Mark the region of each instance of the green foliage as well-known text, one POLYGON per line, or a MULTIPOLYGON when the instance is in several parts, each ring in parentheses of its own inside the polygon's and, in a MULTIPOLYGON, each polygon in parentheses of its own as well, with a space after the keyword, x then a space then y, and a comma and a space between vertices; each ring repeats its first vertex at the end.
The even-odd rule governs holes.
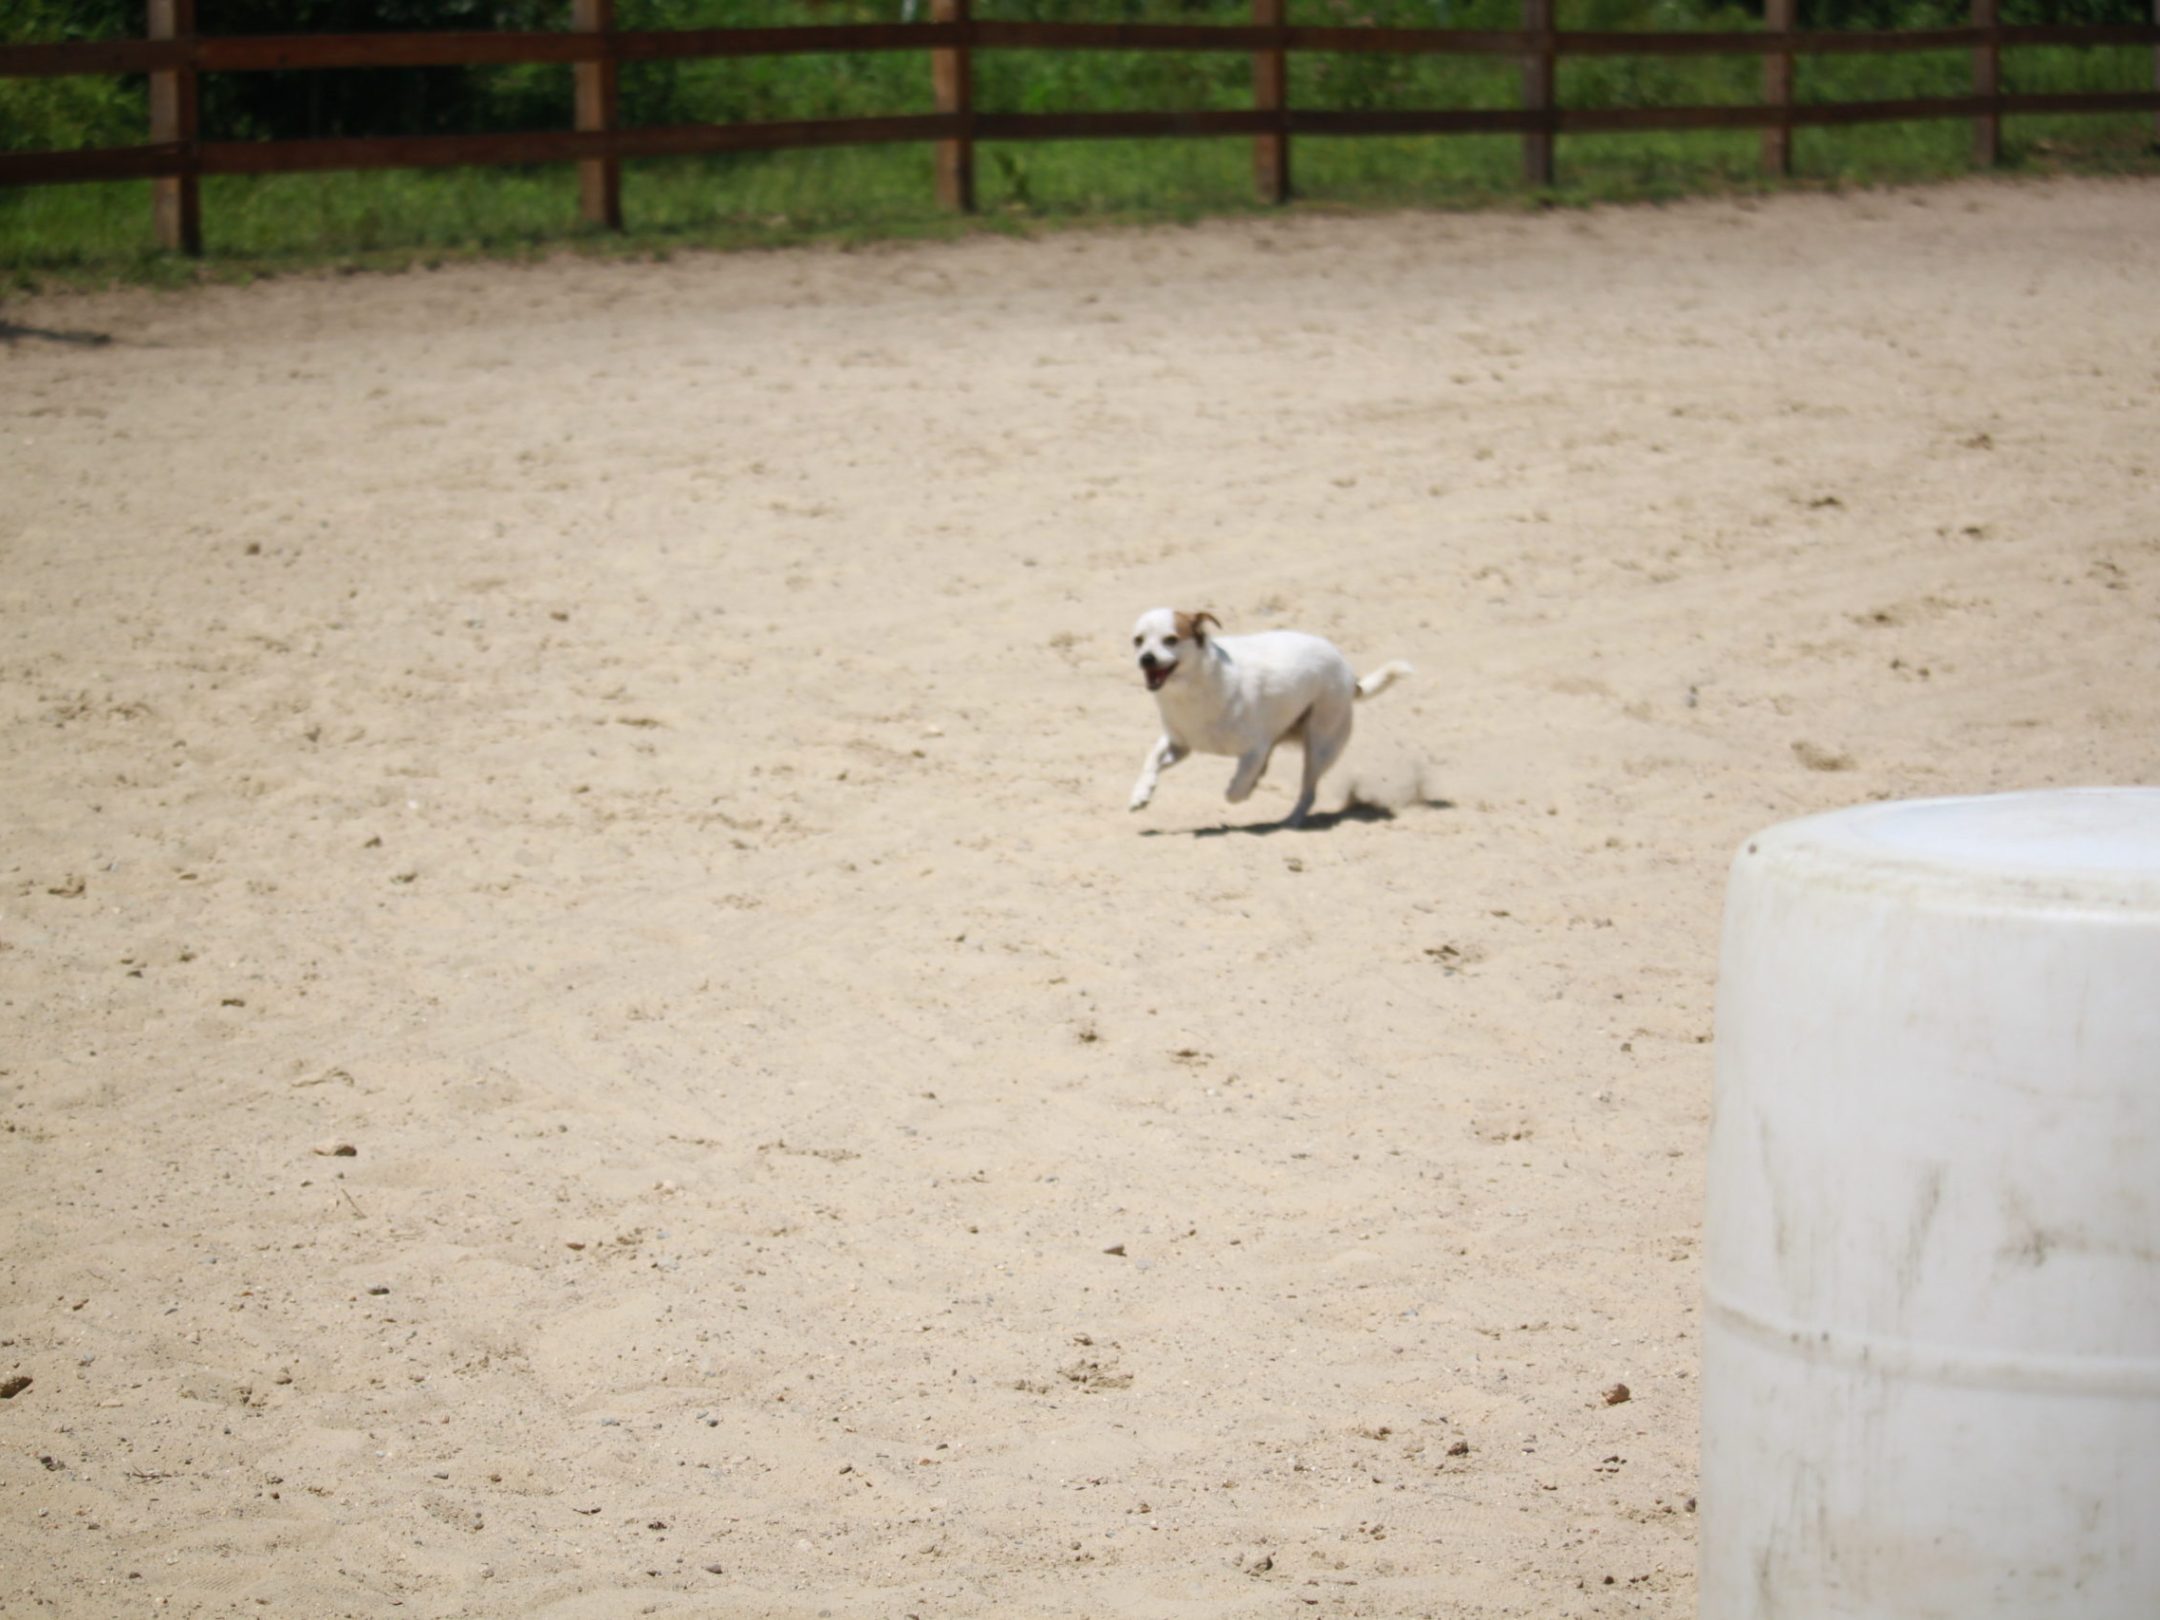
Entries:
MULTIPOLYGON (((141 139, 144 115, 140 93, 117 78, 62 77, 38 79, 0 78, 0 150, 62 150, 124 144, 141 139)), ((52 43, 128 36, 130 26, 108 27, 99 13, 125 9, 112 0, 76 4, 76 0, 9 0, 0 13, 0 43, 52 43)))

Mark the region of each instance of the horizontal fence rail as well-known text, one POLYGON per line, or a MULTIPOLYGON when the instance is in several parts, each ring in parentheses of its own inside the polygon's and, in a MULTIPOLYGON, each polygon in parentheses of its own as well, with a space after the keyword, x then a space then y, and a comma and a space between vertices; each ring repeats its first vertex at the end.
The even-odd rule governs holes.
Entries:
POLYGON ((195 0, 149 0, 146 39, 0 46, 0 77, 147 75, 150 139, 139 146, 0 153, 0 186, 151 179, 159 245, 199 254, 201 177, 394 168, 571 162, 580 166, 582 217, 620 229, 620 166, 627 159, 890 143, 935 143, 940 203, 958 210, 973 208, 975 142, 1237 136, 1253 140, 1256 183, 1267 200, 1290 196, 1289 146, 1295 136, 1500 134, 1522 139, 1526 182, 1550 186, 1556 136, 1662 131, 1761 130, 1766 171, 1790 173, 1792 130, 1897 121, 1972 120, 1976 164, 1996 162, 2006 115, 2160 112, 2160 0, 2153 24, 2002 26, 1993 0, 1973 0, 1970 25, 1876 32, 1794 29, 1794 0, 1767 0, 1761 29, 1642 33, 1553 28, 1551 0, 1522 0, 1524 27, 1508 31, 1287 24, 1284 0, 1255 0, 1252 24, 1005 22, 972 16, 973 0, 932 0, 924 22, 632 31, 614 27, 614 0, 574 0, 571 29, 230 37, 197 33, 195 0), (207 73, 561 64, 574 70, 575 128, 508 133, 212 142, 199 136, 199 80, 207 73), (929 56, 937 112, 788 122, 624 126, 616 79, 626 64, 840 53, 921 52, 929 56), (973 57, 1000 50, 1233 52, 1252 56, 1254 105, 1245 110, 989 113, 973 106, 973 57), (1295 54, 1486 57, 1520 63, 1522 99, 1517 108, 1329 109, 1290 105, 1286 64, 1295 54), (1554 94, 1558 63, 1569 58, 1760 56, 1764 98, 1756 104, 1606 108, 1564 108, 1554 94), (1797 58, 1970 51, 1971 94, 1837 102, 1795 102, 1792 64, 1797 58), (2154 90, 2006 94, 1999 86, 2003 51, 2039 47, 2152 47, 2154 90))
MULTIPOLYGON (((985 19, 970 23, 854 24, 580 34, 562 31, 446 31, 411 34, 306 35, 98 41, 0 46, 0 76, 29 77, 169 71, 236 72, 298 69, 628 63, 758 56, 961 49, 1251 51, 1276 50, 1334 54, 1518 56, 1535 46, 1534 30, 1412 29, 1372 26, 1001 23, 985 19)), ((2127 25, 1965 25, 1920 29, 1851 31, 1553 31, 1554 46, 1562 56, 1867 55, 1974 48, 1995 40, 2003 46, 2160 46, 2160 23, 2127 25)))

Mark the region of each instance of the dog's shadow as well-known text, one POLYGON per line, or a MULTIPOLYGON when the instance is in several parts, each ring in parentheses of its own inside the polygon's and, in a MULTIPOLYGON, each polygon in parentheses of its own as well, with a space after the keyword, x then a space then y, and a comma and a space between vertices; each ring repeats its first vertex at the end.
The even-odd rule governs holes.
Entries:
POLYGON ((12 347, 21 340, 30 339, 62 345, 85 347, 104 347, 114 342, 110 334, 92 331, 45 328, 23 325, 0 317, 0 345, 12 347))
POLYGON ((1402 808, 1449 810, 1456 808, 1453 801, 1442 798, 1419 798, 1402 807, 1364 800, 1354 795, 1341 809, 1309 813, 1301 827, 1293 827, 1286 821, 1182 829, 1144 829, 1139 836, 1148 838, 1179 837, 1206 839, 1233 836, 1266 836, 1330 831, 1346 823, 1384 823, 1396 820, 1402 808))

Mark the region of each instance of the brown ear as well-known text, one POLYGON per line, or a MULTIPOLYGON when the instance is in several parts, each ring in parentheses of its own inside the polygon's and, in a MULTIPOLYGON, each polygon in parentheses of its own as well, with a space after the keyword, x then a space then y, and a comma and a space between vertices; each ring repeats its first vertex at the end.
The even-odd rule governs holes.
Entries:
POLYGON ((1210 612, 1204 611, 1193 613, 1180 611, 1175 614, 1175 622, 1180 636, 1204 643, 1206 639, 1205 625, 1213 625, 1218 631, 1222 627, 1218 618, 1210 612))

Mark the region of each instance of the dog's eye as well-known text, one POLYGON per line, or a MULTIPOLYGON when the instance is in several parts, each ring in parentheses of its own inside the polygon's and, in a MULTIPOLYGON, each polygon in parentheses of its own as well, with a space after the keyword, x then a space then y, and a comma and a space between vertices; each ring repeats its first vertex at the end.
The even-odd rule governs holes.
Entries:
POLYGON ((1174 635, 1166 638, 1164 643, 1166 647, 1175 647, 1178 643, 1179 638, 1174 635))
POLYGON ((1137 635, 1133 639, 1133 645, 1136 647, 1142 646, 1143 638, 1137 635))

